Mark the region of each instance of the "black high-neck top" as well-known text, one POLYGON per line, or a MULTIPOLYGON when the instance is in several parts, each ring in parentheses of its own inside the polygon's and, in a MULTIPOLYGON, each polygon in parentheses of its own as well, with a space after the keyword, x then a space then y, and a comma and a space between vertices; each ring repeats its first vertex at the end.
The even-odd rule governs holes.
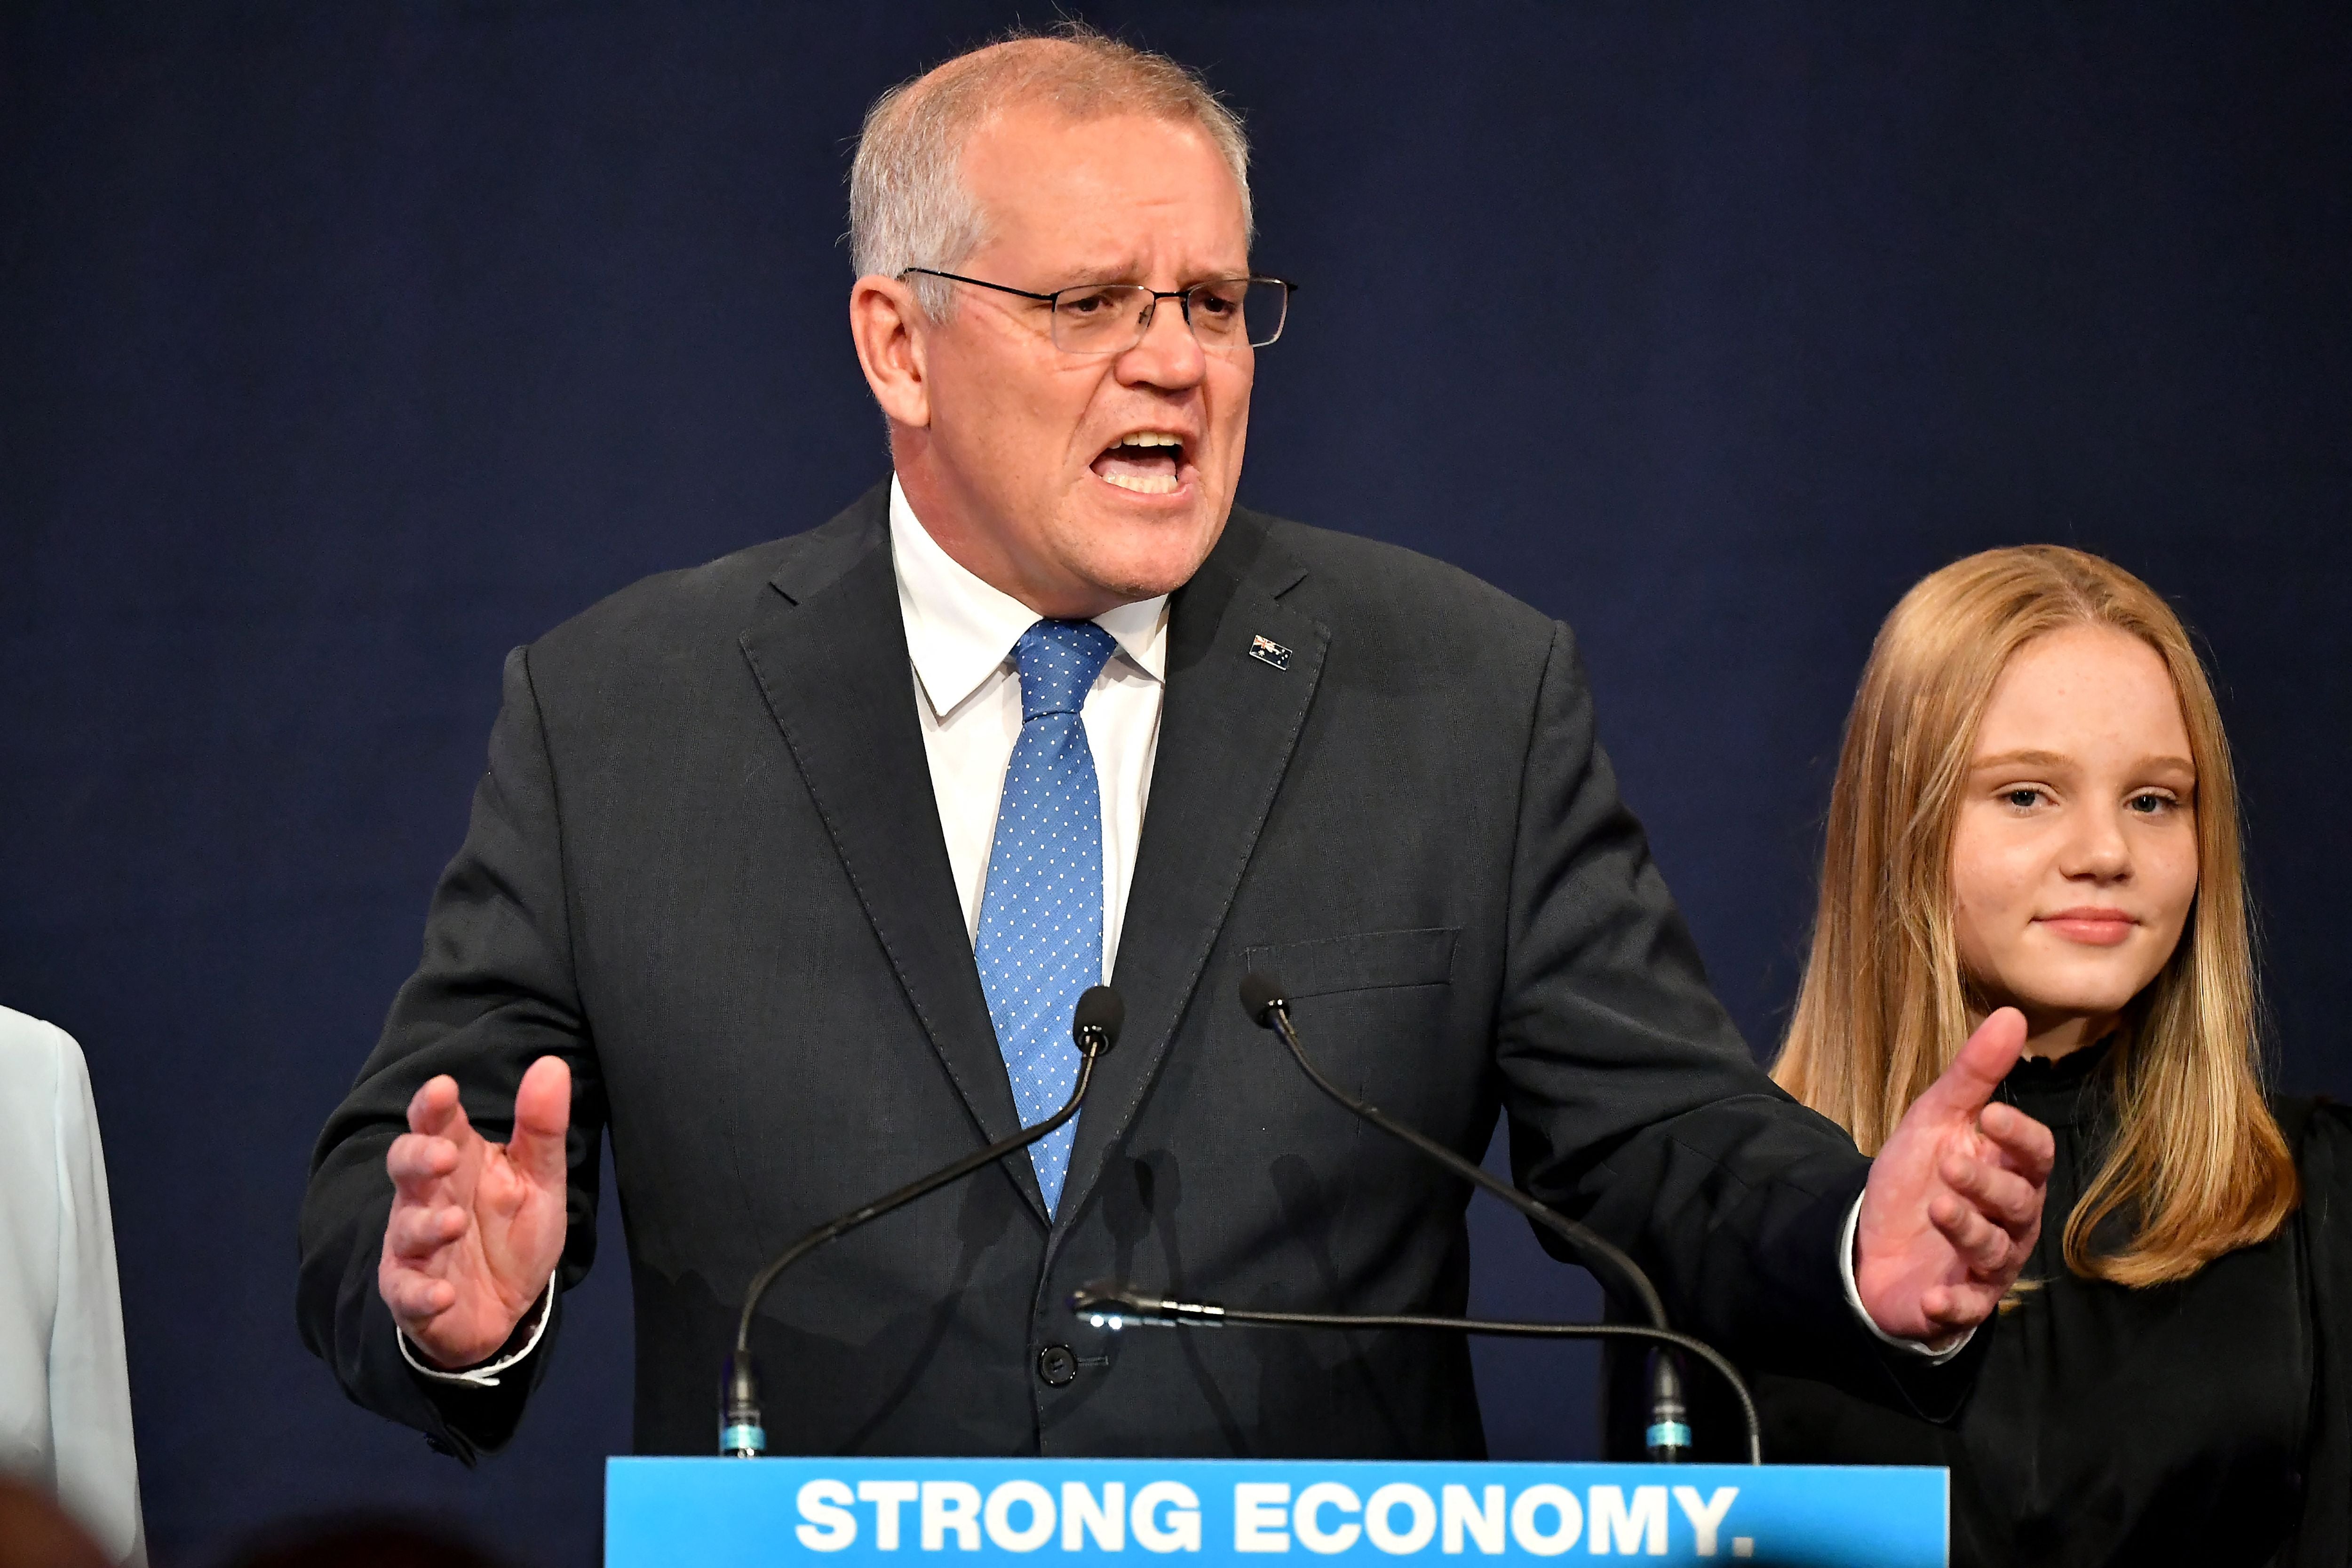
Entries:
POLYGON ((1954 1443, 1954 1560, 1995 1563, 2266 1563, 2291 1528, 2299 1502, 2315 1369, 2306 1272, 2290 1226, 2266 1242, 2221 1257, 2185 1281, 2137 1290, 2076 1276, 2063 1259, 2064 1225, 2103 1164, 2110 1125, 2104 1046, 2049 1062, 2021 1061, 2000 1095, 2051 1128, 2056 1147, 2042 1234, 2026 1271, 2039 1285, 2000 1319, 1954 1443), (1977 1496, 1964 1500, 1959 1482, 1966 1474, 1977 1496))
MULTIPOLYGON (((2221 1565, 2347 1562, 2345 1514, 2352 1504, 2343 1343, 2352 1332, 2352 1299, 2341 1254, 2352 1251, 2352 1117, 2336 1106, 2280 1105, 2291 1136, 2300 1131, 2305 1207, 2270 1240, 2219 1258, 2185 1281, 2137 1290, 2074 1275, 2062 1256, 2064 1225, 2101 1166, 2112 1124, 2103 1044, 2051 1062, 2021 1061, 2000 1095, 2051 1127, 2056 1145, 2042 1235, 2023 1277, 2039 1283, 1986 1328, 1975 1385, 1955 1422, 1941 1426, 1818 1382, 1760 1372, 1752 1375, 1769 1463, 1944 1465, 1951 1471, 1952 1563, 1958 1568, 2179 1563, 2221 1565)), ((1736 1422, 1711 1416, 1720 1437, 1737 1437, 1736 1422)))

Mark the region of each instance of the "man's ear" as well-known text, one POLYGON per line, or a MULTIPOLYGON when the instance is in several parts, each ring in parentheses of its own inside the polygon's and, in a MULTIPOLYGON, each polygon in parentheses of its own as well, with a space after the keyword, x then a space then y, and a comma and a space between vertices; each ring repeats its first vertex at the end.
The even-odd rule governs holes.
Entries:
POLYGON ((850 329, 862 370, 883 413, 894 425, 925 428, 929 423, 925 335, 931 324, 909 287, 898 279, 870 274, 856 280, 849 300, 850 329))

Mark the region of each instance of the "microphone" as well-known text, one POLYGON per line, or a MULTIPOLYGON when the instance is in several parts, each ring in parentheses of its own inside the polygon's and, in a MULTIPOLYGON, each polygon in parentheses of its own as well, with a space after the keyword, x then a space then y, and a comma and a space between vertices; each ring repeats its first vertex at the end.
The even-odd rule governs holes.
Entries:
POLYGON ((781 1253, 754 1277, 747 1290, 732 1353, 726 1363, 719 1447, 722 1457, 756 1458, 765 1449, 765 1438, 756 1366, 749 1344, 756 1308, 780 1276, 804 1256, 837 1238, 1045 1138, 1077 1115, 1097 1061, 1115 1045, 1124 1023, 1124 999, 1109 986, 1096 986, 1083 992, 1074 1009, 1072 1032, 1081 1058, 1071 1097, 1055 1114, 812 1230, 781 1253))
MULTIPOLYGON (((1098 1281, 1077 1289, 1069 1298, 1070 1310, 1097 1328, 1116 1332, 1130 1324, 1151 1326, 1221 1326, 1229 1314, 1225 1307, 1206 1303, 1194 1303, 1146 1296, 1122 1281, 1098 1281)), ((1244 1313, 1236 1322, 1249 1322, 1253 1314, 1244 1313)))
MULTIPOLYGON (((1598 1260, 1619 1281, 1649 1321, 1647 1327, 1620 1324, 1558 1325, 1486 1323, 1479 1320, 1396 1317, 1383 1319, 1323 1314, 1249 1314, 1273 1324, 1278 1319, 1301 1327, 1352 1326, 1444 1327, 1468 1333, 1636 1338, 1686 1351, 1709 1364, 1731 1386, 1745 1417, 1751 1463, 1761 1463, 1759 1422, 1746 1383, 1728 1361, 1701 1341, 1674 1332, 1654 1285, 1633 1258, 1590 1228, 1567 1218, 1451 1149, 1344 1092, 1318 1071, 1307 1056, 1289 1014, 1288 999, 1278 979, 1255 969, 1244 975, 1239 987, 1241 1003, 1254 1022, 1276 1033, 1314 1086, 1353 1114, 1412 1147, 1460 1178, 1491 1194, 1569 1243, 1589 1263, 1598 1260)), ((1652 1460, 1672 1463, 1687 1454, 1692 1440, 1679 1373, 1670 1354, 1662 1348, 1652 1364, 1652 1419, 1645 1434, 1652 1460)), ((1220 1314, 1223 1322, 1241 1323, 1245 1317, 1230 1308, 1220 1314)))

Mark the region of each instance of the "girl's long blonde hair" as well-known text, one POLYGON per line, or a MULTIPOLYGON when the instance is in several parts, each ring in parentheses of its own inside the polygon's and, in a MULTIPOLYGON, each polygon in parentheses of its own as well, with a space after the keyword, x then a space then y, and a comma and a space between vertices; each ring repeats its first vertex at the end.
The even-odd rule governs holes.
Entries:
POLYGON ((1817 918, 1805 975, 1774 1078, 1800 1100, 1844 1126, 1865 1153, 1875 1154, 1913 1101, 1942 1072, 1969 1032, 1970 1001, 1955 946, 1950 847, 1981 717, 2005 664, 2024 643, 2068 625, 2106 626, 2140 639, 2164 658, 2179 697, 2196 772, 2195 816, 2200 878, 2195 904, 2175 953, 2130 1006, 2126 1042, 2112 1064, 2117 1119, 2110 1154, 2064 1226, 2063 1257, 2076 1273, 2137 1287, 2189 1277, 2214 1257, 2273 1235, 2300 1197, 2293 1156, 2261 1091, 2258 1005, 2233 771, 2214 695, 2183 625, 2161 598, 2134 576, 2103 559, 2061 547, 2033 546, 1984 551, 1934 572, 1907 592, 1881 627, 1850 713, 1831 801, 1817 918), (2103 1245, 2123 1225, 2131 1232, 2120 1249, 2103 1245))

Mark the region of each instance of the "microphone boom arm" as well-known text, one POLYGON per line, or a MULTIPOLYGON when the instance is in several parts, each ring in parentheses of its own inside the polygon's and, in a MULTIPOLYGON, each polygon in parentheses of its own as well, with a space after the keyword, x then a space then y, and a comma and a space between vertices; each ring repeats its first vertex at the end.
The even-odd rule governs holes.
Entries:
MULTIPOLYGON (((1643 1339, 1700 1355, 1733 1388, 1744 1416, 1751 1462, 1760 1464, 1760 1427, 1753 1400, 1743 1378, 1727 1359, 1697 1339, 1674 1332, 1654 1283, 1630 1256, 1591 1229, 1562 1215, 1454 1150, 1345 1092, 1323 1074, 1307 1056, 1289 1014, 1288 999, 1279 983, 1261 971, 1251 971, 1241 980, 1241 1003, 1255 1023, 1277 1034, 1302 1071, 1317 1088, 1351 1113, 1409 1145, 1445 1169, 1509 1205, 1534 1223, 1565 1239, 1586 1261, 1601 1260, 1632 1293, 1649 1320, 1647 1328, 1633 1332, 1632 1325, 1556 1325, 1565 1337, 1643 1339)), ((1647 1436, 1653 1458, 1671 1463, 1691 1443, 1679 1374, 1670 1354, 1653 1356, 1651 1371, 1652 1418, 1647 1436)), ((1290 1315, 1289 1326, 1339 1326, 1452 1327, 1466 1333, 1475 1320, 1386 1320, 1344 1317, 1310 1323, 1318 1314, 1290 1315)), ((1258 1313, 1258 1320, 1273 1327, 1276 1319, 1258 1313)), ((1540 1325, 1521 1325, 1516 1332, 1531 1332, 1540 1325)), ((1243 1322, 1228 1312, 1219 1321, 1243 1322)))
POLYGON ((777 1279, 808 1252, 1049 1135, 1077 1114, 1087 1092, 1096 1059, 1094 1055, 1082 1056, 1071 1098, 1051 1117, 965 1156, 950 1165, 810 1231, 765 1267, 751 1282, 740 1318, 734 1350, 740 1355, 747 1353, 756 1308, 777 1279))
POLYGON ((1306 1075, 1322 1092, 1381 1130, 1411 1145, 1569 1242, 1583 1258, 1601 1260, 1633 1295, 1654 1330, 1671 1331, 1662 1301, 1645 1273, 1621 1249, 1591 1229, 1570 1218, 1443 1145, 1348 1093, 1323 1075, 1307 1056, 1289 1017, 1286 1000, 1269 1005, 1271 1024, 1306 1075))
POLYGON ((1071 1097, 1051 1116, 988 1145, 808 1232, 760 1270, 747 1288, 732 1351, 725 1369, 719 1448, 723 1456, 754 1458, 765 1449, 765 1432, 760 1405, 757 1369, 749 1345, 757 1307, 780 1277, 805 1256, 836 1239, 1050 1135, 1078 1114, 1098 1060, 1113 1047, 1123 1026, 1125 1007, 1115 989, 1097 985, 1080 996, 1073 1020, 1073 1039, 1081 1055, 1071 1097))

